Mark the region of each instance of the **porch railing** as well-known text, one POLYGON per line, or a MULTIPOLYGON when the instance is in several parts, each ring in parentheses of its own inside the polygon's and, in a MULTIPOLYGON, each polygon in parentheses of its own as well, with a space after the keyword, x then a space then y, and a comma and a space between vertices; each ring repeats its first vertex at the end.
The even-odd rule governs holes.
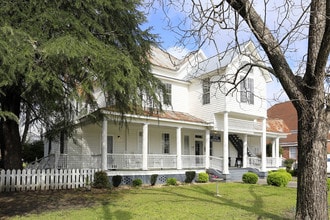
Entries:
MULTIPOLYGON (((228 121, 229 129, 232 130, 230 129, 245 131, 260 131, 262 130, 262 126, 261 122, 253 121, 249 120, 245 120, 233 118, 229 118, 228 121)), ((218 119, 218 123, 219 129, 223 129, 223 119, 218 119)))
POLYGON ((248 157, 247 163, 247 167, 255 168, 260 169, 261 167, 261 159, 257 157, 248 157))
POLYGON ((205 155, 183 155, 181 156, 182 160, 182 168, 186 169, 187 168, 205 168, 205 155))
POLYGON ((266 159, 267 167, 276 167, 277 165, 277 159, 272 157, 267 157, 266 159))
POLYGON ((218 157, 210 156, 210 168, 211 168, 219 170, 223 170, 223 158, 218 157))
MULTIPOLYGON (((49 168, 62 169, 82 169, 86 168, 97 169, 101 168, 101 155, 72 155, 60 154, 58 159, 54 159, 54 155, 46 157, 41 160, 29 165, 29 169, 40 169, 46 164, 49 168)), ((141 170, 142 168, 143 159, 142 154, 107 154, 107 165, 108 169, 125 170, 141 170)), ((147 161, 147 169, 178 169, 177 159, 177 155, 161 154, 149 154, 147 161)), ((205 155, 181 155, 181 165, 182 169, 202 169, 206 167, 205 155)), ((223 170, 223 158, 220 157, 210 156, 209 160, 211 169, 223 170)), ((247 157, 247 167, 259 169, 261 168, 261 158, 257 157, 247 157)), ((268 157, 266 159, 266 168, 272 168, 277 167, 277 162, 276 158, 268 157)))
POLYGON ((59 169, 85 169, 83 168, 99 169, 101 166, 101 155, 73 155, 61 154, 58 159, 57 164, 55 164, 56 167, 54 168, 59 169))
POLYGON ((108 154, 107 159, 108 169, 124 169, 122 170, 129 169, 142 169, 142 154, 108 154))
POLYGON ((177 156, 175 155, 154 154, 153 154, 149 154, 148 157, 148 168, 153 169, 176 169, 177 167, 177 156))
MULTIPOLYGON (((261 167, 261 158, 257 157, 248 157, 247 166, 248 167, 260 169, 261 167)), ((271 157, 267 157, 266 160, 266 167, 270 168, 273 167, 277 167, 277 162, 276 158, 271 157)))

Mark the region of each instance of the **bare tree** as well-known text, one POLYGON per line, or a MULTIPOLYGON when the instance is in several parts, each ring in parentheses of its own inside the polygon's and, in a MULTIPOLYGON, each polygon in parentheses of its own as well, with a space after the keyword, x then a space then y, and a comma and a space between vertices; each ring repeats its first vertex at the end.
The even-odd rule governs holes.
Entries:
POLYGON ((191 46, 191 42, 195 43, 197 49, 211 45, 219 52, 223 51, 230 46, 238 45, 242 42, 250 39, 255 42, 264 55, 263 60, 270 66, 264 66, 280 83, 297 110, 298 118, 298 143, 299 147, 298 160, 299 165, 298 176, 298 184, 296 210, 296 219, 328 219, 326 158, 327 160, 327 151, 326 144, 329 131, 329 117, 330 105, 326 86, 329 75, 326 71, 327 67, 330 48, 330 0, 313 0, 309 1, 293 0, 265 1, 241 0, 218 0, 164 1, 157 1, 167 15, 168 23, 172 30, 181 35, 180 43, 184 46, 191 46), (173 8, 178 13, 182 13, 182 20, 176 23, 170 18, 168 6, 173 8), (223 44, 225 38, 228 44, 223 44))

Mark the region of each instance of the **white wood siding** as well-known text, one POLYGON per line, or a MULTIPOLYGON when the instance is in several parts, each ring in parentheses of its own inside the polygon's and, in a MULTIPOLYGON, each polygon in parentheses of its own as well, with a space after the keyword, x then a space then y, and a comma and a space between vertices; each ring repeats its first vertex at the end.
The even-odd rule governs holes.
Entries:
POLYGON ((189 106, 188 83, 184 82, 177 81, 171 80, 162 80, 163 83, 168 83, 172 85, 172 89, 171 98, 172 106, 165 106, 164 104, 163 108, 166 110, 171 110, 183 112, 188 112, 189 110, 189 106))
MULTIPOLYGON (((267 117, 266 89, 266 82, 264 77, 259 69, 253 68, 252 72, 249 73, 248 78, 252 78, 254 82, 254 104, 244 103, 240 102, 240 85, 231 94, 226 97, 226 105, 227 103, 226 109, 228 112, 232 112, 242 114, 242 117, 246 117, 248 115, 258 117, 267 117)), ((238 64, 232 63, 234 64, 229 65, 227 69, 227 73, 225 74, 231 75, 235 74, 238 64)), ((227 84, 228 91, 234 86, 227 84)), ((239 82, 240 77, 236 78, 239 82)), ((240 76, 244 76, 244 74, 240 74, 240 76)))

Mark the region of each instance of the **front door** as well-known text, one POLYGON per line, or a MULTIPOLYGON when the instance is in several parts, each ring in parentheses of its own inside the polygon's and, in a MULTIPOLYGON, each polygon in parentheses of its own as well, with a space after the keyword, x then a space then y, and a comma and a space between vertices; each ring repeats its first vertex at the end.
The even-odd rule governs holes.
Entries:
POLYGON ((202 158, 198 156, 203 155, 203 141, 195 141, 195 149, 196 161, 196 165, 200 164, 201 162, 202 164, 202 158))

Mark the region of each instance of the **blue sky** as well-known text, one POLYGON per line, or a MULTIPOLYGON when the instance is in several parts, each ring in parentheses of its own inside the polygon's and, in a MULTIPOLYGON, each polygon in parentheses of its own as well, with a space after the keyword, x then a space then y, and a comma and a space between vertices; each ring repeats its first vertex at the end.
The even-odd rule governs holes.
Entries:
MULTIPOLYGON (((173 10, 166 12, 168 16, 167 19, 164 13, 161 9, 154 8, 149 11, 148 18, 147 16, 148 22, 142 27, 144 28, 148 27, 152 27, 152 33, 159 35, 159 39, 161 47, 176 56, 180 58, 181 53, 185 54, 188 51, 195 49, 192 41, 183 48, 182 47, 174 52, 173 53, 173 49, 177 46, 180 39, 180 35, 179 35, 169 28, 168 23, 168 18, 170 18, 171 24, 172 26, 176 24, 181 18, 182 14, 180 11, 176 12, 173 10)), ((267 89, 267 99, 269 107, 274 104, 284 101, 288 100, 288 99, 279 82, 273 77, 273 82, 268 84, 267 89)), ((208 57, 212 56, 216 54, 216 52, 212 46, 206 47, 201 48, 206 55, 208 57)))

